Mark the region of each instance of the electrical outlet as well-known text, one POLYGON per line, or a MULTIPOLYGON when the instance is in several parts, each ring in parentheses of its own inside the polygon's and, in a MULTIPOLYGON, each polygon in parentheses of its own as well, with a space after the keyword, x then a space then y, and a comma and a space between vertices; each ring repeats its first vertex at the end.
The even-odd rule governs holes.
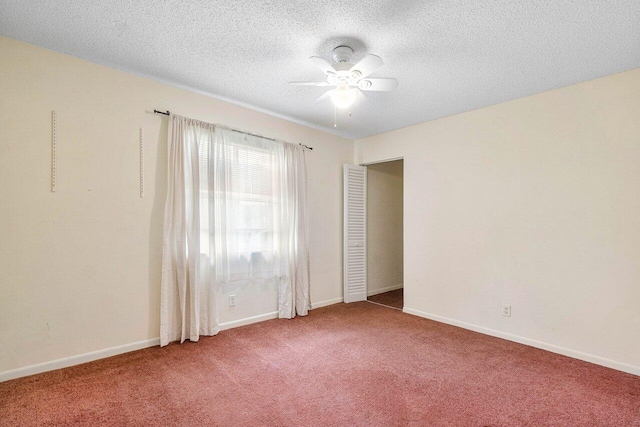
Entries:
POLYGON ((229 294, 229 306, 232 307, 236 305, 236 296, 235 294, 231 294, 230 296, 229 294))
POLYGON ((511 306, 509 305, 503 304, 502 309, 502 315, 505 317, 511 317, 511 306))

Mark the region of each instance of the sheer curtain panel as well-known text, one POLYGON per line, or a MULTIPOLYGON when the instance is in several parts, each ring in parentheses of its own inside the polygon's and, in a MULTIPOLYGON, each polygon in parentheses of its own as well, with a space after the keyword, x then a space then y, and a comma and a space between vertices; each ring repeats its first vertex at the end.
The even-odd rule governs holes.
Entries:
POLYGON ((169 132, 170 144, 169 188, 165 212, 163 252, 161 346, 176 340, 198 341, 199 335, 214 335, 219 331, 215 296, 220 284, 246 281, 273 281, 278 289, 278 310, 280 318, 291 318, 297 315, 306 315, 310 306, 309 291, 309 269, 305 163, 303 147, 254 136, 173 115, 169 132))
POLYGON ((199 147, 213 139, 215 126, 179 116, 171 116, 168 134, 169 144, 168 185, 164 216, 161 297, 161 328, 160 333, 161 347, 173 341, 198 341, 200 335, 214 335, 219 332, 218 317, 215 299, 215 288, 211 286, 212 272, 206 262, 202 263, 201 250, 202 243, 200 232, 201 190, 201 173, 199 154, 199 147))
POLYGON ((279 221, 279 233, 280 237, 277 247, 280 261, 279 308, 279 318, 292 318, 296 315, 307 315, 310 305, 308 234, 308 215, 307 208, 306 167, 303 147, 283 143, 283 154, 281 158, 282 163, 277 170, 280 195, 276 200, 276 217, 279 221))

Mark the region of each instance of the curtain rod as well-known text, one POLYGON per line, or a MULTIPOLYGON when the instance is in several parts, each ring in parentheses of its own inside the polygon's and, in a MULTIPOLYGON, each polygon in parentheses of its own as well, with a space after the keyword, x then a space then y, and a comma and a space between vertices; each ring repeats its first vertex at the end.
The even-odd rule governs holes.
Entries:
MULTIPOLYGON (((251 133, 232 128, 227 128, 225 127, 226 129, 239 133, 265 139, 272 141, 277 141, 276 139, 265 137, 261 135, 251 133)), ((163 115, 170 116, 170 112, 168 110, 165 112, 153 109, 154 114, 159 114, 163 115)), ((313 150, 313 147, 311 147, 301 143, 298 143, 298 145, 304 147, 304 148, 309 150, 313 150)))

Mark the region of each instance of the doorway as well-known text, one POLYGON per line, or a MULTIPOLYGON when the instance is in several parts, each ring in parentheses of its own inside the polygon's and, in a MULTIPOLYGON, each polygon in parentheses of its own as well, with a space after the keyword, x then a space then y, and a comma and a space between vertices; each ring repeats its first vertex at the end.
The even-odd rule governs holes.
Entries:
POLYGON ((397 309, 402 310, 404 305, 403 284, 403 159, 367 165, 366 181, 366 235, 367 249, 366 253, 367 277, 367 300, 374 303, 397 309))

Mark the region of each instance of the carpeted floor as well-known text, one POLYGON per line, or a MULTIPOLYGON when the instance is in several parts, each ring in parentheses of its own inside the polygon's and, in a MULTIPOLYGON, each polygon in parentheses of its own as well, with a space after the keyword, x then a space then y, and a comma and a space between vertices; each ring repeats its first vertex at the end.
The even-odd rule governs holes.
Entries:
POLYGON ((518 426, 640 426, 640 377, 420 318, 366 302, 315 309, 305 318, 269 321, 222 332, 217 336, 202 339, 199 343, 172 344, 164 348, 150 348, 83 365, 21 379, 0 383, 0 426, 54 425, 173 426, 518 426))
POLYGON ((403 289, 398 289, 392 291, 370 296, 367 298, 369 301, 384 305, 402 310, 404 306, 403 303, 403 289))

